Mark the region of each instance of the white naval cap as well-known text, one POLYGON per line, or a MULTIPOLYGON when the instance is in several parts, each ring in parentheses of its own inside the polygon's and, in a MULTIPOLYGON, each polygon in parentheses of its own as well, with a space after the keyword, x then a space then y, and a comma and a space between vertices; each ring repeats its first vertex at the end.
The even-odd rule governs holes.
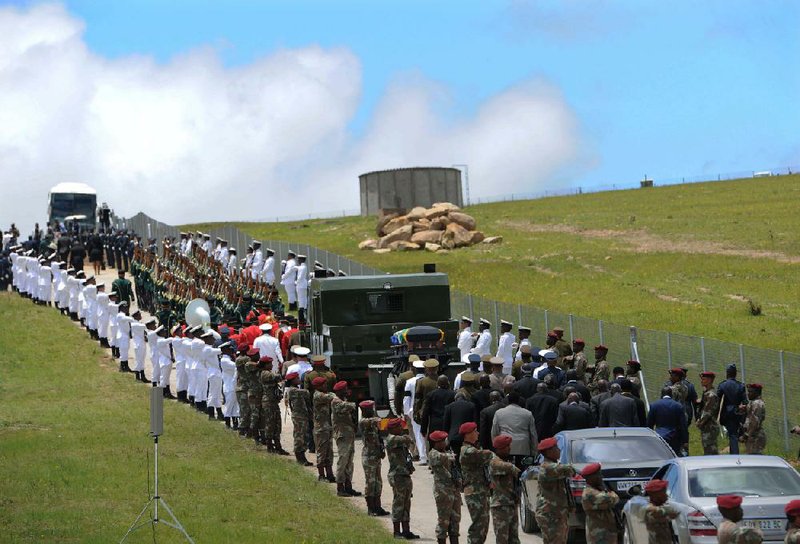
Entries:
POLYGON ((480 318, 480 323, 486 325, 490 326, 492 325, 491 322, 484 318, 480 318))
POLYGON ((512 327, 513 327, 513 323, 505 320, 501 320, 501 325, 506 325, 512 327))
POLYGON ((463 321, 471 324, 473 322, 471 318, 462 315, 460 319, 463 321))

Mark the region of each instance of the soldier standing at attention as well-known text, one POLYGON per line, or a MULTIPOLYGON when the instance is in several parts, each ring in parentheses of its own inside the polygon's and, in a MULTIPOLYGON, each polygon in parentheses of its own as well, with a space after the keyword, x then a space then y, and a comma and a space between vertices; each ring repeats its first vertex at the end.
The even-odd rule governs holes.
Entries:
POLYGON ((419 356, 413 354, 408 357, 408 365, 407 370, 404 371, 397 376, 394 387, 393 410, 394 414, 400 417, 403 417, 403 402, 405 394, 405 385, 408 379, 414 377, 415 373, 412 365, 414 361, 419 361, 419 356))
POLYGON ((472 332, 471 328, 473 320, 466 316, 462 316, 459 323, 459 332, 457 338, 457 343, 460 353, 460 360, 462 360, 469 355, 474 343, 472 336, 472 332))
POLYGON ((601 463, 592 463, 583 468, 580 474, 587 480, 582 496, 582 504, 586 518, 585 532, 587 544, 616 544, 618 528, 613 510, 619 501, 618 495, 606 487, 601 470, 601 463))
POLYGON ((316 450, 318 477, 319 482, 325 480, 331 483, 336 483, 336 479, 332 472, 333 450, 331 438, 332 433, 331 418, 331 405, 334 395, 327 392, 327 381, 325 377, 319 375, 313 379, 312 384, 314 388, 313 401, 314 438, 316 450))
POLYGON ((747 454, 762 454, 766 444, 766 436, 763 428, 763 424, 765 420, 765 404, 761 397, 763 385, 759 384, 753 383, 747 385, 748 404, 746 410, 746 416, 743 429, 743 434, 739 440, 745 444, 747 454))
POLYGON ((280 441, 281 431, 281 422, 280 401, 283 395, 280 388, 281 376, 277 371, 270 370, 272 361, 268 356, 260 360, 269 359, 265 364, 266 368, 261 371, 260 378, 263 390, 262 397, 263 420, 264 430, 264 437, 268 452, 272 452, 281 455, 289 455, 289 453, 283 449, 280 441))
POLYGON ((413 441, 404 428, 403 419, 395 418, 388 422, 388 429, 389 435, 386 441, 386 448, 389 464, 388 478, 393 491, 392 517, 394 538, 416 539, 420 537, 410 531, 410 509, 413 486, 411 474, 415 471, 409 450, 410 445, 413 441))
POLYGON ((433 474, 434 495, 437 511, 437 517, 436 536, 438 544, 444 544, 449 536, 451 544, 455 544, 458 540, 461 515, 461 487, 462 483, 458 472, 453 470, 456 466, 455 454, 446 451, 447 432, 440 430, 431 432, 429 436, 432 447, 429 453, 429 465, 433 474))
MULTIPOLYGON (((563 339, 564 331, 563 327, 554 327, 553 331, 556 335, 557 338, 554 347, 559 357, 559 361, 564 362, 565 359, 573 355, 573 352, 569 342, 563 339)), ((563 363, 563 367, 565 371, 568 364, 563 363)))
POLYGON ((511 373, 513 362, 513 345, 516 339, 512 332, 513 327, 513 323, 501 319, 501 326, 500 330, 501 334, 498 340, 498 348, 496 354, 497 357, 503 360, 503 366, 502 371, 504 375, 510 375, 511 373))
POLYGON ((262 406, 263 388, 259 379, 262 366, 259 357, 258 349, 252 348, 247 352, 250 359, 245 366, 248 378, 248 402, 250 409, 250 422, 249 431, 247 436, 254 439, 256 443, 260 443, 259 431, 262 426, 262 406))
POLYGON ((573 340, 572 348, 573 346, 573 353, 571 363, 577 374, 577 380, 587 384, 586 373, 588 365, 588 361, 584 352, 585 344, 584 340, 580 338, 577 338, 573 340))
POLYGON ((741 527, 737 524, 743 517, 743 511, 741 507, 742 500, 742 496, 736 495, 721 495, 716 498, 716 502, 720 513, 723 519, 718 528, 718 540, 720 544, 760 544, 763 539, 763 535, 759 529, 747 527, 741 527))
POLYGON ((519 494, 517 490, 519 470, 511 461, 511 451, 512 437, 506 434, 500 434, 493 439, 493 446, 496 454, 488 466, 493 487, 491 501, 491 514, 493 520, 496 544, 519 544, 518 528, 519 524, 518 516, 519 494))
POLYGON ((568 532, 568 520, 570 509, 567 484, 565 479, 573 476, 577 473, 572 465, 559 463, 561 452, 554 437, 550 437, 539 442, 537 449, 544 457, 538 473, 539 492, 535 509, 535 518, 542 532, 542 539, 545 544, 566 544, 568 532))
POLYGON ((641 364, 635 360, 628 360, 626 367, 625 376, 633 385, 632 393, 636 398, 641 398, 641 394, 642 386, 640 378, 641 364))
POLYGON ((716 391, 714 387, 715 373, 709 371, 705 371, 700 373, 701 386, 705 389, 700 401, 699 416, 697 422, 697 426, 700 431, 704 455, 718 455, 718 439, 720 431, 720 427, 717 420, 719 412, 720 402, 716 391))
POLYGON ((356 424, 357 417, 355 403, 348 401, 350 393, 346 381, 339 381, 333 387, 335 396, 331 403, 331 410, 334 438, 336 442, 338 455, 336 476, 338 496, 362 496, 360 492, 355 491, 352 486, 356 424))
POLYGON ((489 508, 490 490, 487 470, 494 454, 489 450, 483 450, 478 446, 479 436, 476 422, 466 422, 460 426, 459 433, 463 438, 463 445, 460 452, 459 463, 463 472, 464 494, 464 499, 471 518, 467 540, 469 544, 480 544, 485 541, 489 527, 489 508))
POLYGON ((785 511, 787 519, 787 533, 784 542, 786 544, 800 544, 800 500, 795 499, 789 502, 785 507, 785 511))
POLYGON ((118 269, 118 278, 112 282, 112 291, 116 291, 120 303, 124 301, 130 305, 133 302, 135 302, 135 298, 131 282, 125 278, 125 269, 118 269))
POLYGON ((248 433, 250 426, 250 408, 248 398, 248 380, 247 371, 245 365, 251 360, 246 354, 247 349, 246 345, 242 345, 238 350, 239 356, 235 359, 236 371, 236 394, 239 402, 240 412, 240 418, 238 431, 240 436, 244 436, 248 433))
POLYGON ((676 518, 680 513, 671 506, 666 504, 668 499, 666 491, 667 485, 667 481, 656 479, 647 483, 644 489, 649 499, 649 503, 645 508, 643 516, 648 533, 648 544, 673 544, 673 533, 671 525, 671 520, 676 518))
POLYGON ((437 359, 429 359, 424 362, 424 376, 416 381, 415 386, 413 413, 414 421, 421 426, 421 430, 423 437, 427 434, 427 428, 423 427, 424 422, 422 416, 424 402, 428 395, 438 388, 437 382, 437 378, 439 363, 437 359))
POLYGON ((366 400, 359 403, 362 414, 359 426, 363 438, 362 457, 362 465, 365 476, 365 498, 368 508, 368 514, 372 516, 384 516, 390 513, 381 507, 382 484, 381 471, 381 461, 385 456, 383 441, 381 436, 380 425, 381 419, 374 414, 375 403, 371 400, 366 400))
POLYGON ((597 383, 602 380, 609 381, 610 377, 610 372, 607 360, 606 359, 608 352, 607 346, 601 344, 594 347, 595 356, 595 360, 592 377, 590 381, 587 385, 590 391, 593 396, 599 393, 597 390, 597 383))
POLYGON ((301 466, 313 466, 305 457, 306 447, 306 438, 310 421, 311 409, 311 397, 309 391, 304 389, 299 389, 299 374, 295 372, 290 372, 285 376, 285 381, 288 386, 286 390, 286 397, 285 403, 290 410, 292 415, 293 431, 293 447, 296 460, 301 466))

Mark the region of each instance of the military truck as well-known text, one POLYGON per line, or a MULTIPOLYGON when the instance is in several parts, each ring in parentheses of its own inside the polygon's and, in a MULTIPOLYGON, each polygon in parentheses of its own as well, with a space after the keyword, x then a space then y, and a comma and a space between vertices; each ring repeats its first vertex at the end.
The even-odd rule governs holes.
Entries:
POLYGON ((421 325, 433 327, 442 331, 443 337, 428 354, 439 359, 442 371, 452 362, 459 362, 457 343, 458 321, 451 319, 449 284, 447 274, 429 273, 313 278, 311 284, 310 312, 311 344, 314 352, 325 354, 337 376, 349 382, 353 393, 353 400, 374 399, 380 409, 388 406, 386 379, 397 362, 398 346, 392 344, 392 336, 398 331, 421 325))

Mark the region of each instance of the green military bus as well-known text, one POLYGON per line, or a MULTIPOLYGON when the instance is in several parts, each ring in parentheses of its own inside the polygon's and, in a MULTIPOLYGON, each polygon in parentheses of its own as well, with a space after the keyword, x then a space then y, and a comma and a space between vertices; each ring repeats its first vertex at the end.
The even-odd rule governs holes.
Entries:
POLYGON ((394 333, 414 326, 425 325, 438 328, 444 333, 435 356, 440 360, 440 371, 451 361, 459 362, 457 343, 458 321, 451 318, 449 283, 447 274, 427 273, 313 278, 311 284, 310 312, 311 342, 313 352, 326 355, 333 371, 341 378, 350 382, 354 400, 375 399, 379 407, 388 407, 385 379, 393 366, 392 360, 398 351, 392 345, 391 338, 394 333))

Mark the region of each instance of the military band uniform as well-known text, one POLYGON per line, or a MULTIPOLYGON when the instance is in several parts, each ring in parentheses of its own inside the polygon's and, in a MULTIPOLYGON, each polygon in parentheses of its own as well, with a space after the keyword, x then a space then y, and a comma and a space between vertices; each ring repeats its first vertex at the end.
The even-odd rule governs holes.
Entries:
POLYGON ((518 531, 519 522, 518 517, 518 507, 519 495, 517 489, 517 484, 520 470, 512 463, 505 461, 494 455, 489 466, 490 477, 493 487, 490 503, 495 535, 496 544, 519 544, 520 541, 518 531))
POLYGON ((539 492, 535 509, 535 519, 540 528, 544 544, 566 544, 568 532, 568 521, 571 505, 569 501, 566 479, 576 475, 573 465, 556 463, 546 459, 541 465, 538 473, 539 492))
POLYGON ((456 462, 455 455, 450 452, 441 452, 433 448, 428 454, 429 465, 433 475, 433 486, 434 498, 437 510, 437 523, 435 531, 437 539, 442 540, 446 539, 449 535, 451 539, 456 540, 459 534, 459 528, 461 517, 461 486, 462 482, 454 477, 454 469, 456 462))
POLYGON ((332 400, 336 396, 332 393, 325 393, 318 391, 314 391, 313 398, 314 438, 316 451, 317 467, 327 467, 332 466, 333 457, 331 414, 331 404, 332 400))
POLYGON ((467 543, 472 544, 484 543, 489 530, 490 498, 490 489, 487 474, 488 467, 494 455, 490 450, 483 450, 471 444, 467 443, 462 446, 459 459, 460 465, 462 470, 464 487, 464 501, 470 514, 471 522, 468 531, 467 543))
POLYGON ((386 440, 386 451, 389 463, 388 479, 393 491, 392 513, 391 517, 393 523, 406 523, 410 521, 410 512, 413 483, 411 475, 414 471, 409 448, 413 440, 407 433, 403 435, 389 435, 386 440))
POLYGON ((362 465, 365 477, 365 488, 364 495, 368 498, 373 497, 380 498, 382 492, 381 459, 385 456, 383 442, 380 433, 380 423, 381 419, 377 417, 363 418, 359 421, 359 428, 362 434, 363 443, 362 448, 362 465))
POLYGON ((331 402, 331 414, 333 426, 333 435, 336 442, 338 456, 336 474, 337 482, 349 485, 353 478, 356 419, 356 407, 354 403, 335 397, 331 402))

